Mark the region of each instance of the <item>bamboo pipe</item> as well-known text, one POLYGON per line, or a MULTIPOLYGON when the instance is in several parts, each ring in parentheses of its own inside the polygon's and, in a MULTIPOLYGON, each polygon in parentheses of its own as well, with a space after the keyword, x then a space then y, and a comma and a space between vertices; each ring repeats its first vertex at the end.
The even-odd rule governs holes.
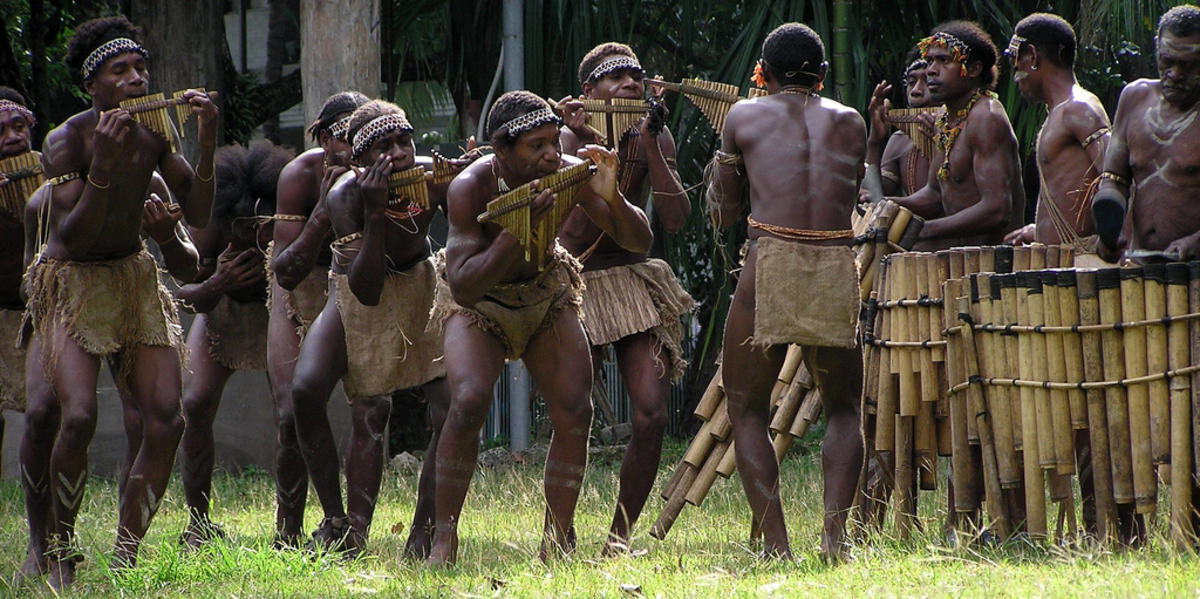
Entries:
MULTIPOLYGON (((1114 501, 1118 504, 1132 503, 1134 499, 1128 404, 1125 389, 1119 386, 1105 388, 1105 398, 1110 456, 1112 471, 1114 501)), ((1114 324, 1121 321, 1121 293, 1118 269, 1102 269, 1095 273, 1101 324, 1114 324)), ((1124 346, 1121 333, 1114 329, 1101 331, 1104 379, 1109 380, 1120 380, 1125 378, 1124 346)))
MULTIPOLYGON (((1038 464, 1044 469, 1055 469, 1055 453, 1053 429, 1053 415, 1050 405, 1050 391, 1042 387, 1035 387, 1033 391, 1036 419, 1036 432, 1038 443, 1038 464)), ((1039 272, 1028 272, 1025 277, 1026 313, 1027 319, 1024 324, 1035 327, 1045 325, 1042 282, 1039 272)), ((1029 337, 1032 366, 1032 380, 1046 381, 1048 376, 1048 360, 1045 335, 1037 333, 1023 333, 1021 337, 1029 337)), ((1035 247, 1033 257, 1035 261, 1041 248, 1035 247)))
MULTIPOLYGON (((1151 457, 1154 464, 1169 464, 1171 454, 1170 439, 1170 399, 1168 380, 1164 378, 1148 383, 1146 387, 1149 401, 1149 414, 1151 457)), ((1145 320, 1160 320, 1167 315, 1166 296, 1165 264, 1152 264, 1144 267, 1145 320)), ((1168 368, 1168 351, 1167 326, 1154 324, 1146 327, 1145 332, 1147 355, 1147 373, 1165 372, 1168 368)))
POLYGON ((722 369, 719 364, 718 367, 700 400, 695 408, 694 413, 698 418, 704 421, 710 421, 717 407, 722 403, 724 397, 722 385, 722 369))
MULTIPOLYGON (((973 479, 971 452, 967 434, 966 422, 968 418, 967 393, 959 391, 949 397, 950 406, 951 440, 952 445, 951 462, 952 484, 955 496, 955 508, 963 507, 962 511, 968 511, 966 507, 972 494, 970 486, 973 479)), ((954 385, 968 381, 968 366, 965 359, 966 353, 964 346, 965 326, 949 338, 954 345, 952 354, 956 358, 947 362, 953 373, 954 385)), ((957 278, 947 280, 944 287, 945 311, 957 323, 960 319, 960 307, 958 301, 962 294, 965 279, 957 278)))
MULTIPOLYGON (((1100 389, 1090 389, 1085 392, 1088 415, 1088 430, 1098 533, 1100 540, 1106 544, 1116 538, 1116 509, 1113 494, 1112 464, 1110 459, 1109 436, 1104 391, 1100 389)), ((1076 288, 1079 310, 1079 321, 1081 325, 1095 325, 1100 323, 1100 311, 1097 293, 1095 271, 1079 271, 1076 275, 1076 288)), ((1081 336, 1084 381, 1095 382, 1105 380, 1100 334, 1096 332, 1083 332, 1081 336)))
MULTIPOLYGON (((1127 387, 1127 397, 1130 443, 1132 458, 1135 502, 1138 513, 1151 513, 1156 506, 1157 486, 1151 451, 1149 401, 1147 385, 1137 384, 1127 387)), ((1145 303, 1142 269, 1126 268, 1120 270, 1121 313, 1123 321, 1136 321, 1145 319, 1145 303)), ((1141 327, 1126 327, 1123 332, 1125 375, 1131 378, 1145 375, 1147 368, 1147 342, 1146 331, 1141 327)))
MULTIPOLYGON (((1007 325, 1016 324, 1018 319, 1016 279, 1015 273, 996 277, 1001 299, 999 317, 1000 322, 1007 325)), ((1022 398, 1024 393, 1021 389, 1009 388, 1008 393, 1012 410, 1012 434, 1014 451, 1022 452, 1023 448, 1022 398)), ((1019 372, 1019 351, 1022 347, 1017 336, 1009 333, 1001 333, 999 337, 999 345, 1007 357, 1009 372, 1019 372)))
MULTIPOLYGON (((1171 490, 1170 535, 1176 546, 1181 549, 1191 549, 1196 540, 1195 531, 1191 520, 1193 484, 1191 473, 1192 444, 1191 409, 1190 401, 1191 383, 1189 377, 1172 377, 1169 384, 1171 454, 1170 452, 1171 490)), ((1188 269, 1183 263, 1173 263, 1166 266, 1167 313, 1175 318, 1188 313, 1188 269)), ((1168 328, 1168 367, 1175 370, 1191 364, 1189 324, 1183 320, 1173 320, 1168 328)))
MULTIPOLYGON (((1043 538, 1047 535, 1044 473, 1039 463, 1039 451, 1037 429, 1037 412, 1033 390, 1028 387, 1020 387, 1020 392, 1022 430, 1028 433, 1022 435, 1023 443, 1023 467, 1025 478, 1025 499, 1027 530, 1030 536, 1036 539, 1043 538)), ((1019 271, 1013 275, 1012 295, 1015 305, 1016 317, 1013 322, 1028 324, 1028 300, 1025 291, 1027 272, 1019 271)), ((1019 376, 1023 379, 1032 379, 1034 371, 1030 335, 1019 335, 1017 341, 1020 349, 1017 355, 1019 376)), ((1002 294, 1008 288, 1002 286, 1002 294)))
MULTIPOLYGON (((1065 269, 1058 272, 1060 322, 1064 325, 1079 325, 1080 317, 1078 295, 1076 285, 1076 272, 1072 269, 1065 269)), ((1063 335, 1063 351, 1065 359, 1067 382, 1080 382, 1084 380, 1084 357, 1080 334, 1063 335)), ((1079 389, 1067 391, 1072 428, 1076 430, 1085 430, 1088 425, 1086 393, 1079 389)))
POLYGON ((697 507, 701 506, 715 479, 717 466, 728 449, 729 444, 721 444, 713 448, 697 474, 692 484, 685 494, 685 501, 697 507))
MULTIPOLYGON (((1075 470, 1074 449, 1074 431, 1072 425, 1069 396, 1065 389, 1052 389, 1050 393, 1055 468, 1060 475, 1070 476, 1075 470)), ((1043 287, 1043 312, 1047 326, 1062 326, 1061 305, 1063 301, 1058 284, 1058 272, 1051 270, 1041 271, 1043 287)), ((1048 380, 1059 382, 1067 381, 1064 333, 1049 333, 1044 335, 1048 360, 1047 366, 1048 380)), ((1058 258, 1055 251, 1054 260, 1058 258)), ((1051 250, 1057 250, 1052 245, 1051 250)))
MULTIPOLYGON (((996 532, 1004 539, 1011 533, 1010 520, 1003 505, 998 468, 995 455, 995 447, 982 384, 976 383, 969 386, 966 391, 969 413, 979 421, 976 427, 980 435, 980 442, 983 485, 985 493, 988 513, 995 523, 996 532)), ((965 299, 960 297, 958 301, 960 318, 963 322, 963 341, 964 359, 968 380, 978 379, 978 353, 971 318, 967 317, 968 311, 965 299)), ((965 495, 970 503, 965 511, 974 511, 978 509, 980 499, 975 494, 965 495)), ((956 509, 961 502, 956 488, 956 509)), ((972 485, 977 490, 979 485, 972 485)))
MULTIPOLYGON (((1000 488, 1017 488, 1021 480, 1021 472, 1013 446, 1012 425, 1013 410, 1008 386, 990 386, 986 393, 992 430, 991 434, 995 450, 1000 488)), ((1008 358, 1002 348, 996 334, 990 332, 974 336, 981 349, 978 353, 983 378, 1010 375, 1013 371, 1008 369, 1008 358)), ((980 319, 983 323, 993 325, 1000 321, 995 314, 1001 310, 999 281, 992 274, 981 274, 977 276, 980 295, 980 319)))

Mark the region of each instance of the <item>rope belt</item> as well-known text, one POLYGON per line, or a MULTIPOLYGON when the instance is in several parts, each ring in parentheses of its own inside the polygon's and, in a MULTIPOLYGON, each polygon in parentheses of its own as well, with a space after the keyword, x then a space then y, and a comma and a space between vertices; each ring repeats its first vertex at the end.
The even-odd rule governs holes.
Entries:
POLYGON ((796 241, 817 241, 843 239, 853 239, 853 229, 831 230, 816 230, 798 229, 763 223, 750 216, 748 220, 749 226, 764 231, 781 238, 796 241))

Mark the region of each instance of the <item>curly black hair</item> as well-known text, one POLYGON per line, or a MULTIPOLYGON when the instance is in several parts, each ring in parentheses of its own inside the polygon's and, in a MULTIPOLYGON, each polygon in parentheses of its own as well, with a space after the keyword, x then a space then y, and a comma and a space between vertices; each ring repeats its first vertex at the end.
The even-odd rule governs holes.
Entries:
POLYGON ((1164 31, 1176 36, 1190 36, 1200 34, 1200 8, 1189 4, 1182 4, 1172 8, 1162 15, 1158 23, 1157 36, 1161 37, 1164 31))
POLYGON ((335 93, 326 99, 316 119, 310 126, 307 131, 314 141, 319 141, 319 136, 322 131, 326 130, 338 120, 347 114, 354 112, 356 109, 370 101, 368 97, 357 91, 352 90, 335 93))
POLYGON ((613 56, 627 56, 637 61, 637 56, 628 45, 616 42, 607 42, 598 45, 588 52, 581 60, 578 71, 578 78, 580 85, 589 82, 588 77, 597 66, 606 59, 613 56))
POLYGON ((16 89, 6 86, 0 86, 0 99, 14 102, 23 106, 27 106, 26 100, 16 89))
POLYGON ((1014 29, 1014 34, 1026 39, 1028 43, 1036 47, 1040 54, 1056 65, 1069 69, 1073 67, 1077 45, 1076 34, 1072 26, 1060 16, 1048 13, 1033 13, 1020 20, 1014 29))
POLYGON ((487 118, 487 132, 493 146, 501 148, 510 146, 517 140, 506 132, 498 131, 503 125, 520 116, 543 108, 550 109, 549 103, 534 93, 523 90, 515 90, 504 93, 493 103, 487 118))
POLYGON ((143 30, 131 22, 124 16, 115 16, 93 19, 83 23, 77 27, 67 46, 65 61, 76 78, 81 78, 81 69, 88 55, 102 44, 117 38, 129 38, 141 44, 143 30))
POLYGON ((962 41, 969 49, 967 63, 976 62, 981 63, 980 87, 989 90, 995 86, 998 74, 996 66, 998 58, 998 52, 994 43, 988 35, 976 22, 958 20, 944 23, 934 28, 933 33, 946 33, 952 35, 962 41))
POLYGON ((771 72, 773 78, 781 85, 800 85, 811 86, 817 83, 820 69, 825 60, 825 50, 823 42, 817 33, 806 25, 799 23, 784 23, 767 35, 762 47, 762 58, 766 63, 765 68, 771 72))
POLYGON ((215 166, 216 186, 213 208, 213 220, 221 226, 227 227, 237 218, 244 218, 274 214, 276 207, 276 191, 280 171, 295 155, 287 149, 263 140, 247 148, 240 145, 225 146, 218 149, 214 161, 215 166))

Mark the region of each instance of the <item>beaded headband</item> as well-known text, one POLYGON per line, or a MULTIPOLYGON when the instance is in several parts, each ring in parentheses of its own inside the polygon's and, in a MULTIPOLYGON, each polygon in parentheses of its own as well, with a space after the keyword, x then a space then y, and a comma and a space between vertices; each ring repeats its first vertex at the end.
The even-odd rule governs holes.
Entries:
POLYGON ((543 107, 515 118, 505 123, 496 129, 496 131, 504 131, 509 137, 514 138, 525 132, 546 124, 553 123, 561 127, 563 122, 561 118, 547 107, 543 107))
POLYGON ((903 77, 906 81, 913 72, 926 69, 929 63, 923 59, 916 59, 905 69, 903 77))
POLYGON ((16 111, 16 112, 27 121, 29 127, 34 127, 36 120, 32 112, 26 107, 16 102, 5 99, 0 99, 0 112, 16 111))
POLYGON ((1020 47, 1029 41, 1027 39, 1014 33, 1010 40, 1009 44, 1005 50, 1004 55, 1014 58, 1018 56, 1020 47))
POLYGON ((409 132, 413 132, 413 127, 404 115, 400 113, 392 113, 377 117, 360 128, 353 137, 352 152, 352 158, 356 159, 362 155, 375 141, 397 129, 409 132))
POLYGON ((149 54, 147 50, 134 40, 122 37, 111 40, 101 45, 91 52, 85 60, 82 67, 82 76, 84 81, 89 80, 96 70, 106 61, 120 54, 128 52, 135 52, 141 54, 144 58, 148 58, 149 54))
POLYGON ((352 114, 347 114, 330 125, 328 129, 332 137, 341 140, 345 140, 345 136, 349 128, 349 124, 352 114))
POLYGON ((949 50, 952 56, 951 60, 960 64, 962 76, 966 77, 966 63, 970 55, 970 48, 963 40, 949 33, 943 32, 937 32, 917 43, 922 58, 926 58, 930 47, 940 47, 949 50))
POLYGON ((619 56, 605 60, 600 63, 590 74, 587 79, 588 83, 595 81, 611 72, 622 69, 635 69, 639 71, 643 71, 642 67, 636 59, 628 56, 619 56))

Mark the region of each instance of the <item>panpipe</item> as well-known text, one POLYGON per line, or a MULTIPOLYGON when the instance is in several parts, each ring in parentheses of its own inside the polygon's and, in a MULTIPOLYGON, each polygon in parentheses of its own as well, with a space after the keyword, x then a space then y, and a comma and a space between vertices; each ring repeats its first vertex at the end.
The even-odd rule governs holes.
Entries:
MULTIPOLYGON (((937 457, 950 457, 956 513, 976 514, 985 500, 994 507, 1002 489, 1016 489, 1024 478, 1016 455, 1023 437, 1012 432, 1022 417, 1013 393, 974 396, 969 392, 949 393, 950 383, 975 379, 978 367, 964 362, 965 342, 961 337, 944 334, 957 325, 958 297, 988 297, 982 308, 990 315, 1003 314, 1007 306, 990 300, 992 293, 1002 291, 999 280, 994 291, 991 278, 980 273, 1011 273, 1019 269, 1070 266, 1074 256, 1068 247, 1035 245, 959 248, 930 253, 909 251, 882 256, 864 316, 864 344, 866 367, 863 390, 867 430, 875 431, 867 450, 894 454, 897 531, 903 536, 913 529, 915 513, 914 480, 922 491, 937 488, 937 457), (989 415, 997 429, 979 430, 979 415, 989 415), (971 456, 981 452, 988 455, 981 461, 971 456)), ((988 367, 1033 366, 1034 349, 1012 343, 1009 338, 981 339, 980 362, 988 367)), ((1043 357, 1035 367, 1049 368, 1050 360, 1043 357)))
POLYGON ((552 247, 559 229, 575 205, 574 197, 579 188, 588 181, 595 172, 596 166, 589 160, 565 168, 537 180, 538 185, 535 191, 531 182, 520 186, 488 202, 485 212, 476 217, 479 223, 495 222, 515 236, 525 248, 525 260, 534 262, 539 271, 545 268, 548 250, 552 247), (547 190, 556 194, 556 199, 550 212, 535 224, 531 222, 531 205, 541 192, 547 190))
POLYGON ((390 195, 387 208, 394 210, 400 210, 404 208, 404 203, 408 201, 424 210, 430 210, 430 202, 427 181, 427 175, 423 166, 415 166, 410 168, 393 172, 389 175, 388 182, 390 195))
MULTIPOLYGON (((638 124, 646 115, 650 107, 649 101, 622 98, 600 99, 581 98, 575 101, 582 102, 584 109, 589 113, 588 127, 597 138, 597 142, 611 149, 615 149, 623 135, 638 124)), ((561 112, 559 106, 555 101, 550 104, 561 112)))
MULTIPOLYGON (((702 114, 707 118, 717 135, 721 134, 726 117, 731 107, 740 100, 745 99, 738 94, 738 87, 730 84, 709 81, 693 78, 689 78, 677 83, 667 82, 655 79, 646 79, 648 83, 682 94, 698 107, 702 114)), ((753 94, 749 97, 758 97, 753 94)))
POLYGON ((31 151, 0 160, 0 171, 9 182, 0 188, 0 211, 19 221, 23 221, 24 211, 29 198, 41 185, 45 181, 44 173, 39 154, 31 151))
POLYGON ((450 159, 443 155, 435 149, 431 153, 433 162, 431 182, 436 185, 440 185, 448 183, 461 171, 463 167, 457 165, 450 159))
POLYGON ((927 159, 931 159, 936 152, 936 139, 930 135, 926 128, 921 126, 920 115, 928 114, 936 118, 945 111, 944 106, 921 108, 892 108, 885 114, 885 121, 893 125, 911 139, 918 152, 927 159))
MULTIPOLYGON (((735 450, 720 369, 719 367, 693 412, 703 423, 660 494, 666 502, 649 534, 663 540, 686 505, 701 506, 717 477, 728 478, 736 471, 735 450)), ((781 461, 795 440, 803 437, 820 416, 821 404, 820 394, 802 360, 801 347, 793 345, 789 347, 771 394, 771 416, 769 434, 777 459, 781 461)))
POLYGON ((198 91, 206 94, 211 98, 217 98, 218 91, 208 91, 201 89, 188 89, 175 92, 169 99, 163 93, 149 94, 141 97, 128 99, 120 102, 119 106, 130 113, 135 121, 156 133, 170 144, 172 152, 178 151, 174 133, 176 126, 180 137, 185 137, 184 125, 192 114, 188 99, 183 96, 189 91, 198 91), (175 108, 176 120, 173 124, 167 110, 170 106, 175 108))

